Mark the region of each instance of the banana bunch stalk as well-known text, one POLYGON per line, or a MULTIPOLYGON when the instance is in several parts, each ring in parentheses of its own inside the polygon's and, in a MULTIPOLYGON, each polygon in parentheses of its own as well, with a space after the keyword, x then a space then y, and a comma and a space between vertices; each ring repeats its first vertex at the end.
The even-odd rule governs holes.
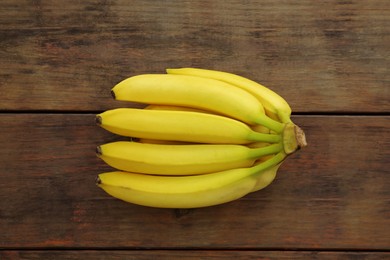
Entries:
POLYGON ((167 74, 146 74, 134 76, 124 80, 116 85, 111 92, 116 100, 141 103, 146 105, 144 109, 128 108, 119 108, 106 111, 96 116, 96 122, 103 128, 117 135, 131 137, 131 141, 120 141, 99 145, 96 150, 97 156, 116 170, 99 174, 96 184, 113 197, 132 203, 146 206, 164 208, 197 208, 221 204, 241 198, 247 194, 264 188, 274 180, 278 169, 286 157, 306 145, 305 135, 301 129, 291 121, 291 109, 286 101, 273 91, 253 81, 237 75, 219 71, 190 68, 180 69, 167 69, 167 74))

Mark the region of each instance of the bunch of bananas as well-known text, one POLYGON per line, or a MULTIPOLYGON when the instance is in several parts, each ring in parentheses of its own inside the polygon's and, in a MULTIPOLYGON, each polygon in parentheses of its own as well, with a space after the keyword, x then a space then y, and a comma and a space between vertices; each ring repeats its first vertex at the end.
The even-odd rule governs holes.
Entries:
POLYGON ((290 120, 291 109, 285 100, 273 91, 249 79, 229 73, 211 70, 188 68, 167 69, 167 74, 146 74, 134 76, 124 80, 115 86, 111 92, 116 100, 136 102, 147 105, 144 109, 130 108, 119 108, 106 111, 96 116, 96 123, 110 132, 132 138, 125 140, 104 144, 97 147, 97 154, 104 162, 118 170, 99 174, 97 180, 97 185, 114 197, 128 202, 146 206, 165 208, 194 208, 210 206, 228 202, 242 197, 249 193, 262 189, 272 182, 278 169, 285 158, 307 144, 303 131, 290 120))

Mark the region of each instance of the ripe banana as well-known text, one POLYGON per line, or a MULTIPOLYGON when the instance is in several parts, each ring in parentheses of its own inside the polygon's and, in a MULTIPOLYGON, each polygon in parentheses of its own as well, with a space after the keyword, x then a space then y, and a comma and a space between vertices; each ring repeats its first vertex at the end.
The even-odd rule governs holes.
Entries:
POLYGON ((205 207, 225 203, 240 198, 253 191, 256 187, 260 187, 257 176, 262 174, 273 166, 281 163, 286 156, 284 152, 279 152, 270 159, 249 168, 239 168, 207 174, 191 176, 158 176, 117 171, 100 174, 97 180, 97 185, 114 197, 132 203, 146 206, 162 208, 194 208, 205 207))
POLYGON ((145 109, 121 108, 106 111, 96 116, 96 122, 103 128, 115 134, 132 137, 133 142, 121 141, 103 144, 97 147, 97 156, 117 170, 98 175, 97 184, 110 195, 122 200, 141 205, 164 208, 193 208, 210 206, 228 202, 264 188, 273 181, 279 168, 286 157, 307 144, 303 131, 290 120, 291 109, 285 100, 273 91, 251 80, 229 73, 203 69, 183 68, 181 69, 167 69, 167 74, 147 74, 135 76, 124 80, 112 88, 112 95, 118 100, 137 102, 148 105, 145 109))
POLYGON ((278 170, 281 165, 281 163, 278 164, 268 169, 264 170, 261 174, 256 174, 258 175, 254 176, 256 180, 256 183, 251 192, 255 192, 260 190, 266 187, 272 183, 276 176, 278 170))
POLYGON ((214 114, 219 115, 210 111, 200 109, 192 107, 177 106, 169 105, 149 105, 144 109, 153 110, 163 110, 180 111, 184 111, 197 112, 201 113, 214 114))
POLYGON ((97 115, 96 121, 100 126, 113 133, 120 135, 141 138, 192 142, 201 143, 244 144, 254 142, 262 142, 275 143, 281 141, 281 135, 273 134, 265 134, 256 132, 249 128, 249 126, 239 121, 226 117, 216 115, 186 111, 175 111, 153 110, 126 108, 120 108, 109 110, 97 115))
POLYGON ((248 167, 252 166, 257 159, 263 156, 279 153, 283 148, 282 144, 278 143, 259 148, 251 148, 241 145, 211 145, 203 144, 181 145, 171 145, 151 144, 123 141, 119 141, 97 146, 97 154, 101 159, 114 168, 124 171, 139 173, 159 175, 190 175, 203 174, 237 168, 248 167))
POLYGON ((184 75, 156 74, 144 74, 131 77, 124 80, 117 84, 112 90, 112 94, 116 100, 137 102, 149 104, 172 105, 198 108, 222 114, 241 121, 250 125, 260 124, 278 133, 283 132, 283 125, 267 116, 266 115, 262 103, 247 91, 235 86, 222 81, 208 78, 184 75))
MULTIPOLYGON (((208 111, 195 108, 191 107, 174 106, 170 105, 149 105, 143 109, 152 110, 161 110, 182 111, 186 111, 204 113, 211 114, 215 114, 215 113, 208 111)), ((138 142, 144 143, 163 144, 176 144, 180 145, 187 144, 191 144, 191 142, 175 141, 160 140, 152 139, 140 138, 139 137, 138 142)), ((254 130, 257 131, 257 130, 256 126, 250 127, 254 130)), ((264 133, 264 132, 259 131, 261 132, 259 133, 264 133)), ((266 133, 270 133, 268 132, 270 131, 266 132, 266 133)))
POLYGON ((287 102, 283 98, 273 91, 267 88, 256 82, 238 75, 233 74, 219 71, 202 69, 192 68, 180 68, 178 69, 167 69, 167 74, 182 75, 186 75, 195 76, 219 80, 236 86, 245 90, 253 94, 263 105, 267 115, 271 116, 275 119, 279 118, 281 122, 285 123, 290 122, 291 109, 287 102))
MULTIPOLYGON (((209 111, 199 109, 190 107, 171 106, 169 105, 150 105, 146 107, 145 108, 145 109, 154 110, 164 110, 183 111, 188 111, 213 114, 216 114, 209 111)), ((270 133, 270 130, 264 126, 262 125, 253 125, 255 126, 250 126, 254 131, 262 133, 266 133, 266 134, 270 133)))

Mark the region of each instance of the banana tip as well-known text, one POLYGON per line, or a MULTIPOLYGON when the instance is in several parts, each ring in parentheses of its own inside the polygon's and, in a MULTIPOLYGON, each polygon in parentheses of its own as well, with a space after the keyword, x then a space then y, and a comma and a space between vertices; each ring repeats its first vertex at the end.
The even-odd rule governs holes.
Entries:
POLYGON ((96 148, 96 152, 97 156, 101 156, 102 155, 102 151, 101 146, 97 146, 96 148))
POLYGON ((116 96, 114 90, 111 90, 111 96, 114 98, 112 99, 116 99, 116 96))
POLYGON ((103 124, 102 123, 102 117, 98 115, 95 117, 95 123, 99 125, 103 124))
POLYGON ((95 181, 96 185, 100 185, 102 183, 100 178, 98 177, 100 176, 97 176, 95 181))

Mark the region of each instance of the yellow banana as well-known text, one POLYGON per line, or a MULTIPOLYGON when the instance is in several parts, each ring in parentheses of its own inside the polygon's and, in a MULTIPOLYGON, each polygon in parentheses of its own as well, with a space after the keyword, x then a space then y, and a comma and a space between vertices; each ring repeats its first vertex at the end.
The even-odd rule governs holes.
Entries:
POLYGON ((218 115, 217 113, 213 113, 213 112, 196 108, 190 107, 177 106, 169 105, 149 105, 143 109, 154 110, 163 110, 180 111, 184 111, 197 112, 201 113, 214 114, 218 115))
POLYGON ((251 129, 257 132, 262 133, 269 134, 270 132, 270 130, 264 126, 260 125, 254 125, 256 126, 251 126, 251 129))
POLYGON ((255 132, 242 122, 226 117, 216 115, 186 111, 171 111, 123 108, 119 108, 106 111, 96 116, 96 121, 100 126, 113 133, 120 135, 141 138, 206 143, 243 144, 254 142, 261 142, 276 143, 281 141, 281 136, 274 134, 266 134, 255 132))
POLYGON ((116 169, 130 172, 139 173, 161 175, 194 175, 222 171, 235 168, 249 167, 253 165, 256 160, 261 157, 267 155, 275 154, 281 151, 283 147, 281 143, 274 144, 264 147, 252 149, 242 145, 218 145, 214 144, 210 145, 204 144, 182 145, 167 145, 142 143, 121 141, 101 145, 97 147, 97 155, 109 165, 116 169))
POLYGON ((163 140, 153 139, 141 138, 137 138, 137 140, 136 141, 140 143, 153 144, 160 144, 177 145, 185 145, 194 144, 194 142, 175 141, 169 140, 163 140))
POLYGON ((265 170, 260 174, 259 173, 256 177, 256 183, 251 192, 255 192, 260 190, 266 187, 272 183, 276 176, 278 170, 281 165, 281 163, 278 164, 270 168, 265 170))
POLYGON ((149 104, 172 105, 198 108, 222 114, 241 121, 250 125, 260 124, 278 133, 283 131, 283 124, 272 119, 265 114, 264 109, 261 102, 250 93, 240 88, 222 81, 203 77, 183 75, 157 74, 144 74, 131 77, 120 82, 112 90, 112 95, 118 100, 137 102, 149 104))
MULTIPOLYGON (((184 111, 197 112, 201 113, 214 114, 213 112, 199 109, 190 107, 186 107, 167 105, 149 105, 143 109, 154 110, 163 110, 184 111)), ((141 143, 163 144, 176 144, 178 145, 191 144, 190 142, 176 141, 160 140, 152 139, 140 138, 137 140, 141 143)), ((254 129, 256 131, 255 126, 250 128, 254 129)), ((269 133, 269 132, 270 131, 266 132, 269 133)))
POLYGON ((205 207, 225 203, 242 197, 254 190, 258 181, 257 175, 282 162, 286 156, 284 152, 280 152, 268 160, 249 168, 240 168, 207 174, 191 176, 160 176, 132 173, 116 171, 100 174, 97 179, 97 185, 114 197, 132 203, 147 206, 163 208, 194 208, 205 207))
MULTIPOLYGON (((164 105, 150 105, 146 107, 145 108, 145 109, 154 110, 164 110, 183 111, 188 111, 213 114, 216 114, 209 111, 199 109, 195 108, 187 107, 176 106, 164 105)), ((249 127, 254 130, 254 131, 262 133, 266 133, 266 134, 270 133, 270 130, 264 126, 262 125, 254 125, 249 127)))
MULTIPOLYGON (((167 74, 182 75, 186 75, 202 77, 219 80, 236 86, 245 90, 253 94, 263 105, 267 115, 271 117, 276 120, 279 118, 281 122, 286 123, 291 122, 290 117, 291 113, 291 109, 287 102, 283 98, 273 91, 262 85, 256 82, 238 75, 233 74, 219 71, 202 69, 192 68, 180 68, 178 69, 167 69, 167 74)), ((275 129, 269 128, 273 130, 275 129)))

